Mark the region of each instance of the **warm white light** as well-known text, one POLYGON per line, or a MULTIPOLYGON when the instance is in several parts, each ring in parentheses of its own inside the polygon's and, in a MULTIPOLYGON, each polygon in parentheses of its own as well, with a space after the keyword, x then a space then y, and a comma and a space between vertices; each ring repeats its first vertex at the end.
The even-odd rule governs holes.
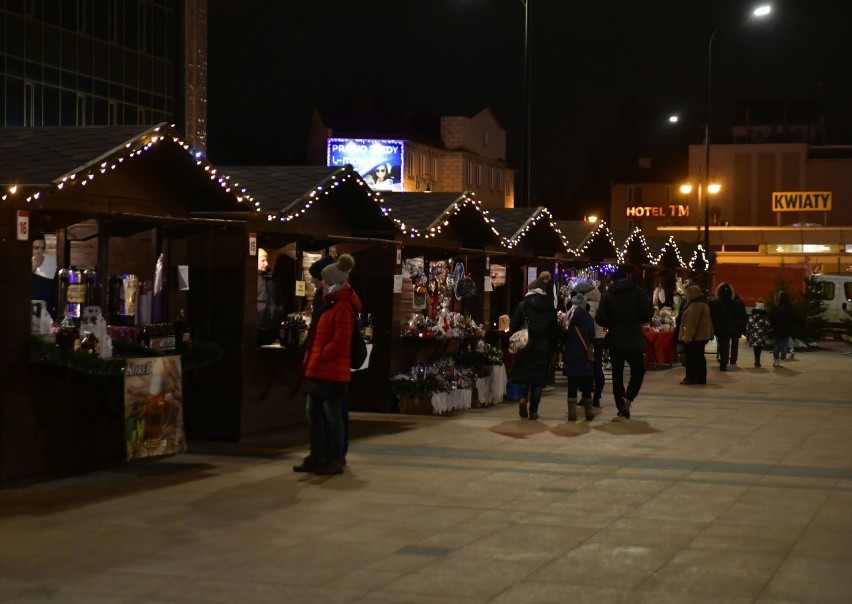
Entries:
POLYGON ((597 223, 599 219, 597 215, 590 215, 586 217, 586 221, 592 224, 593 224, 597 223))
POLYGON ((753 15, 757 17, 762 17, 771 14, 771 5, 762 5, 757 8, 753 11, 753 15))
POLYGON ((710 185, 709 183, 707 189, 709 194, 716 194, 720 191, 721 187, 721 185, 717 183, 711 183, 710 185))
POLYGON ((670 123, 677 123, 679 120, 679 116, 675 115, 673 115, 669 117, 668 120, 670 123))
POLYGON ((686 184, 682 184, 680 187, 680 192, 684 194, 688 194, 691 193, 693 188, 691 184, 687 183, 686 184))

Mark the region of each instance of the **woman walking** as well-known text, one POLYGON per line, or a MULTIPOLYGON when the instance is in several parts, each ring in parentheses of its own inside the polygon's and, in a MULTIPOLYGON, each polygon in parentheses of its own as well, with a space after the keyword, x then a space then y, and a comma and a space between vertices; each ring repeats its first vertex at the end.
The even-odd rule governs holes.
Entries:
POLYGON ((563 336, 564 349, 562 354, 563 366, 563 373, 567 378, 567 385, 568 421, 577 421, 578 391, 582 396, 579 402, 584 408, 586 421, 591 421, 595 418, 592 406, 593 374, 594 363, 587 357, 587 348, 592 346, 595 331, 594 322, 590 313, 586 310, 587 300, 583 294, 578 293, 570 300, 574 311, 567 322, 563 336))
POLYGON ((546 295, 544 290, 551 277, 549 272, 543 271, 540 276, 529 283, 528 291, 523 301, 516 307, 510 322, 510 334, 527 327, 529 339, 529 345, 512 360, 511 375, 513 380, 520 388, 521 396, 519 408, 520 418, 538 419, 538 410, 543 387, 547 385, 551 372, 551 363, 556 347, 558 328, 556 309, 551 298, 546 295))
POLYGON ((781 291, 778 297, 778 301, 770 315, 773 333, 773 367, 782 367, 787 357, 789 341, 792 335, 794 313, 789 294, 785 291, 781 291))
POLYGON ((754 367, 761 368, 760 358, 763 349, 768 338, 772 332, 772 327, 771 322, 765 310, 765 304, 759 301, 756 305, 748 319, 745 330, 749 344, 753 347, 754 353, 754 367))

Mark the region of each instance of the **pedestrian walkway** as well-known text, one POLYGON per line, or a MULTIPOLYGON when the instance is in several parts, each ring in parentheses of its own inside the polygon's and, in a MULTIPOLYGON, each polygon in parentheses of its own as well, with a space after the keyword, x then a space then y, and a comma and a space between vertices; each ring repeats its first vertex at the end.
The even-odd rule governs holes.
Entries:
POLYGON ((751 349, 741 350, 740 364, 723 373, 710 361, 707 386, 681 386, 681 366, 650 370, 628 421, 617 421, 610 396, 594 422, 567 423, 564 381, 545 391, 538 421, 521 420, 513 403, 440 417, 356 413, 353 417, 353 440, 344 476, 319 477, 291 472, 306 450, 291 434, 265 435, 240 444, 190 443, 191 453, 80 477, 0 491, 0 601, 82 603, 478 603, 849 603, 852 599, 852 357, 846 344, 825 341, 821 350, 797 353, 795 360, 776 370, 765 353, 763 369, 752 368, 751 349))

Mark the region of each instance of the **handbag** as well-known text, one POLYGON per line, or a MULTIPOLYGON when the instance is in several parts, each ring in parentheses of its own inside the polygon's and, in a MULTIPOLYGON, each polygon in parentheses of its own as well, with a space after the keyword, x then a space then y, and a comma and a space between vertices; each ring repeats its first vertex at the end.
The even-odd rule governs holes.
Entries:
POLYGON ((529 345, 529 334, 527 328, 522 328, 511 335, 509 339, 509 352, 516 355, 526 349, 529 345))
POLYGON ((586 344, 584 339, 578 327, 575 325, 574 327, 582 345, 585 349, 587 362, 591 363, 595 363, 595 354, 594 347, 586 344))
POLYGON ((524 322, 524 327, 518 330, 511 335, 509 339, 509 352, 516 355, 526 349, 529 345, 529 334, 527 326, 528 322, 522 303, 521 306, 525 321, 524 322))

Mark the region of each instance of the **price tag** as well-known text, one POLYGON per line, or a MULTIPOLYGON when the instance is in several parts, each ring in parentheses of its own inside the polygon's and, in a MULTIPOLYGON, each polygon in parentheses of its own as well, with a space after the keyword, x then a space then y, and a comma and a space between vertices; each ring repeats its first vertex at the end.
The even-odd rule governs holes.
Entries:
POLYGON ((29 238, 29 211, 19 210, 17 213, 17 227, 16 231, 17 235, 16 238, 20 241, 27 241, 29 238))
POLYGON ((402 264, 402 248, 397 246, 396 251, 396 264, 398 265, 402 264))
POLYGON ((257 256, 257 237, 256 233, 249 233, 249 256, 257 256))
POLYGON ((302 297, 306 295, 306 281, 300 280, 295 282, 295 295, 298 296, 302 296, 302 297))

